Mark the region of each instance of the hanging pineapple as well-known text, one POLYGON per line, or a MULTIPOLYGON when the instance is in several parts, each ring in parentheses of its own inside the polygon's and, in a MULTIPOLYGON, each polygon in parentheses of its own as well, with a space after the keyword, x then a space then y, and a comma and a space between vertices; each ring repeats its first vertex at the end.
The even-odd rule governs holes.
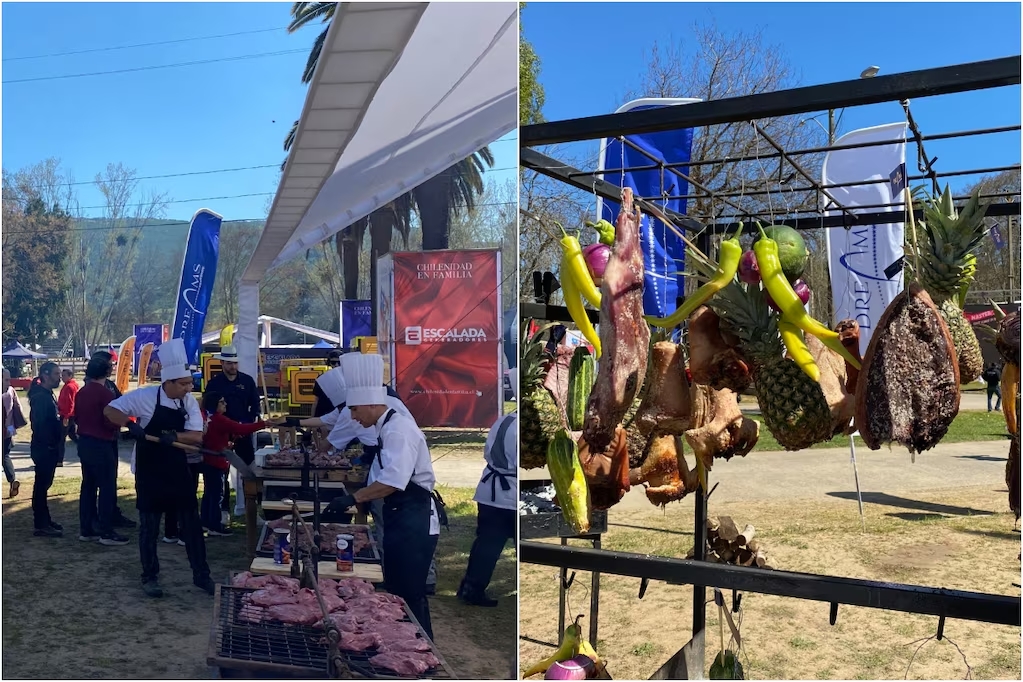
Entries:
MULTIPOLYGON (((983 358, 978 340, 972 326, 964 317, 962 308, 966 292, 974 277, 976 269, 976 249, 988 232, 983 222, 988 204, 982 204, 979 199, 980 187, 976 188, 961 211, 956 211, 948 184, 944 192, 938 201, 921 189, 914 191, 915 195, 924 197, 922 226, 925 237, 915 244, 915 258, 906 258, 912 268, 919 264, 919 272, 915 273, 920 283, 931 297, 948 327, 957 352, 961 383, 968 383, 978 378, 983 370, 983 358)), ((913 251, 914 245, 910 243, 909 252, 913 251)))
POLYGON ((520 440, 520 466, 525 469, 541 468, 546 465, 548 447, 556 432, 565 426, 562 412, 551 393, 543 384, 553 359, 545 350, 544 332, 554 325, 547 325, 530 336, 529 330, 532 320, 524 326, 521 347, 520 389, 522 396, 519 408, 520 440))

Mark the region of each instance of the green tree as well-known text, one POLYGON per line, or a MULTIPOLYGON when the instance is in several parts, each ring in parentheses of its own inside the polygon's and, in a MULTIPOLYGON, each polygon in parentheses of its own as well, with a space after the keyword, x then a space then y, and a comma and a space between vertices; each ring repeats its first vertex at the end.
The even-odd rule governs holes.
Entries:
POLYGON ((520 3, 519 73, 519 117, 520 125, 527 125, 543 122, 542 108, 545 102, 545 91, 539 80, 541 68, 541 60, 535 52, 531 44, 523 35, 523 28, 522 11, 527 3, 520 3))

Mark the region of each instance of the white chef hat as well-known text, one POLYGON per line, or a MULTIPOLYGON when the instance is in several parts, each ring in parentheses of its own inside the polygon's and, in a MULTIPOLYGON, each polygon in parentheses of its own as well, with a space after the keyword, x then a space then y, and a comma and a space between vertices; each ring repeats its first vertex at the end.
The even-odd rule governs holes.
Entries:
POLYGON ((386 403, 387 394, 383 384, 383 358, 377 354, 348 353, 342 356, 340 369, 344 375, 344 381, 347 387, 347 406, 376 405, 382 405, 386 403))
POLYGON ((346 402, 346 384, 343 372, 340 367, 336 367, 320 375, 316 380, 321 389, 334 407, 346 402))
POLYGON ((182 338, 174 338, 161 344, 159 348, 159 354, 161 365, 161 382, 172 381, 192 376, 189 366, 187 352, 182 338))

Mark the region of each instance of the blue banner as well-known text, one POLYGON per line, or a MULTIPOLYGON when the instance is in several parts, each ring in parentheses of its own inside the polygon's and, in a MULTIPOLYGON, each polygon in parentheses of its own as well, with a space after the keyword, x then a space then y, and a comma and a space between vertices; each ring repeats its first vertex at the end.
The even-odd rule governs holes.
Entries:
POLYGON ((351 347, 352 340, 360 336, 372 336, 372 323, 373 319, 372 304, 371 300, 341 300, 340 325, 341 347, 347 349, 351 347))
POLYGON ((153 343, 154 347, 153 358, 157 357, 156 353, 163 340, 163 324, 143 324, 141 325, 134 325, 134 334, 136 338, 134 353, 134 366, 138 372, 140 352, 143 346, 148 343, 153 343))
POLYGON ((219 252, 219 235, 222 217, 206 209, 200 209, 193 218, 190 226, 176 302, 176 310, 170 338, 183 338, 190 363, 197 364, 206 314, 212 297, 219 252))
MULTIPOLYGON (((669 171, 649 170, 620 172, 624 168, 653 165, 652 157, 667 163, 686 163, 690 161, 693 136, 692 128, 664 132, 626 136, 628 140, 648 153, 650 157, 616 140, 601 140, 605 150, 601 157, 601 169, 605 171, 603 178, 613 184, 630 187, 637 197, 648 198, 688 195, 688 183, 669 171)), ((640 236, 644 259, 644 310, 647 315, 662 317, 670 315, 677 309, 677 299, 684 291, 684 277, 679 274, 685 268, 685 246, 681 239, 660 221, 644 214, 640 236)), ((699 101, 695 99, 640 99, 625 105, 615 113, 679 105, 699 101)), ((620 203, 601 200, 601 217, 614 224, 620 209, 620 203)), ((655 202, 658 206, 682 214, 686 212, 686 200, 681 198, 655 202)), ((689 167, 679 167, 679 172, 689 175, 689 167)))

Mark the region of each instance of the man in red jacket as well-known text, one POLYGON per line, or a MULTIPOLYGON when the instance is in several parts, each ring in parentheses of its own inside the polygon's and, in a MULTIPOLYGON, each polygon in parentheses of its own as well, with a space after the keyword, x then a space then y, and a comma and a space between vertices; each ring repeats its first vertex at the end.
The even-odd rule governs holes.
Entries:
POLYGON ((75 378, 72 371, 68 369, 62 369, 61 376, 64 385, 61 389, 57 403, 58 413, 61 419, 64 432, 61 444, 60 455, 57 466, 63 466, 64 460, 65 445, 64 438, 70 438, 72 442, 77 443, 78 439, 75 416, 75 407, 76 397, 80 387, 75 378))

